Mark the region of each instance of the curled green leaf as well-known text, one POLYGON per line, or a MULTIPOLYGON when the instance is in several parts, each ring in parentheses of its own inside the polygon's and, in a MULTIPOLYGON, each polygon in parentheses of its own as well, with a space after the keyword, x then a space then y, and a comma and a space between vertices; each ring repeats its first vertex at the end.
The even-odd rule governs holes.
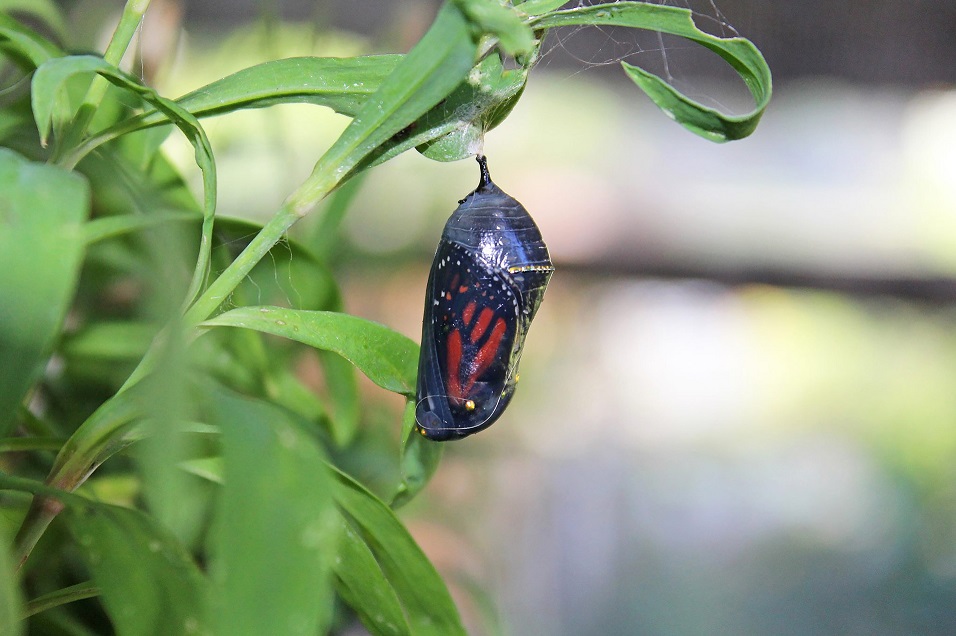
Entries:
POLYGON ((682 94, 657 76, 622 62, 623 67, 631 79, 667 114, 690 131, 712 141, 721 142, 740 139, 753 133, 770 100, 772 89, 771 73, 761 53, 750 41, 740 37, 722 38, 708 34, 698 29, 693 20, 692 11, 681 8, 648 4, 643 2, 618 2, 553 12, 531 19, 530 24, 536 29, 586 25, 601 26, 620 26, 653 30, 686 38, 708 48, 729 63, 744 81, 755 100, 755 109, 744 115, 728 115, 703 105, 682 94))

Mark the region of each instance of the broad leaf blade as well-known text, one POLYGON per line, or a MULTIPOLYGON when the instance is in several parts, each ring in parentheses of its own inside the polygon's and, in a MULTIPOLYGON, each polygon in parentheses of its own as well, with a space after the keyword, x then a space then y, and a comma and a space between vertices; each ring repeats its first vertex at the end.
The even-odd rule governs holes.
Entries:
POLYGON ((418 346, 408 338, 382 325, 343 313, 299 310, 263 306, 259 307, 243 307, 226 312, 201 324, 205 326, 225 326, 247 328, 294 340, 319 349, 335 352, 348 360, 378 385, 390 391, 410 395, 416 390, 418 346))
POLYGON ((0 148, 0 257, 0 400, 0 437, 5 435, 17 406, 41 371, 48 353, 58 333, 72 297, 84 251, 83 223, 89 212, 89 190, 84 178, 53 166, 31 163, 9 150, 0 148))
POLYGON ((211 633, 207 618, 208 583, 183 546, 152 518, 138 511, 113 506, 70 503, 66 519, 82 550, 95 581, 102 593, 102 601, 119 636, 149 636, 211 633))
POLYGON ((217 632, 231 636, 281 634, 310 636, 324 632, 331 618, 331 554, 335 551, 336 517, 330 494, 331 482, 322 452, 313 440, 303 433, 289 413, 266 402, 252 401, 220 390, 214 393, 214 416, 222 431, 224 480, 214 533, 212 572, 218 585, 217 632))
POLYGON ((348 476, 336 471, 333 493, 336 503, 358 530, 375 557, 381 569, 391 584, 403 606, 412 634, 447 636, 465 633, 456 608, 443 581, 427 558, 389 507, 348 476))
POLYGON ((138 426, 138 434, 144 437, 132 448, 142 483, 142 495, 152 515, 167 527, 184 543, 192 545, 201 534, 207 522, 205 511, 209 497, 203 483, 179 469, 179 464, 201 452, 200 442, 183 423, 193 421, 196 416, 193 392, 189 390, 191 380, 185 342, 181 333, 174 327, 169 327, 150 349, 155 363, 155 371, 137 386, 143 389, 143 405, 144 419, 138 426))
POLYGON ((743 138, 753 132, 770 100, 772 85, 770 70, 758 49, 749 41, 743 38, 720 38, 699 30, 694 23, 692 10, 640 2, 617 2, 554 12, 532 19, 530 23, 535 29, 585 25, 602 26, 620 26, 653 30, 686 38, 710 49, 729 63, 744 81, 756 101, 755 108, 749 113, 740 116, 726 115, 703 105, 678 92, 659 77, 622 62, 626 72, 664 112, 693 132, 712 141, 721 142, 743 138))

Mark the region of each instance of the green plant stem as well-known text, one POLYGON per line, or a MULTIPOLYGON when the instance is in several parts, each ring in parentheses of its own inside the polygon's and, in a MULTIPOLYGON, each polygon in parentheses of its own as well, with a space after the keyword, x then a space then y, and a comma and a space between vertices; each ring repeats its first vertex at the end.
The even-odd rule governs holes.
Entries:
POLYGON ((87 581, 46 594, 28 602, 21 615, 22 620, 44 611, 69 603, 93 597, 100 595, 100 589, 91 581, 87 581))
MULTIPOLYGON (((128 0, 125 6, 118 24, 103 56, 104 60, 114 66, 118 66, 126 52, 133 37, 150 3, 150 0, 128 0)), ((63 149, 72 149, 84 136, 92 119, 110 84, 107 79, 99 75, 95 75, 89 87, 72 125, 66 141, 63 145, 63 149)), ((61 156, 58 161, 62 160, 61 156)))
POLYGON ((15 540, 15 546, 16 569, 20 569, 51 522, 64 507, 60 499, 65 496, 72 496, 56 489, 32 480, 13 476, 0 471, 0 490, 12 490, 32 493, 34 497, 25 520, 18 533, 15 540))
POLYGON ((60 500, 78 487, 104 458, 122 446, 118 437, 138 413, 135 400, 119 392, 98 408, 80 427, 81 435, 74 434, 62 447, 44 484, 18 478, 0 473, 0 489, 6 488, 34 493, 34 498, 15 538, 17 565, 18 570, 25 563, 38 541, 52 521, 64 508, 60 500))
POLYGON ((39 494, 35 494, 25 520, 15 538, 15 567, 19 571, 26 562, 38 542, 54 519, 63 510, 63 505, 56 500, 39 494))

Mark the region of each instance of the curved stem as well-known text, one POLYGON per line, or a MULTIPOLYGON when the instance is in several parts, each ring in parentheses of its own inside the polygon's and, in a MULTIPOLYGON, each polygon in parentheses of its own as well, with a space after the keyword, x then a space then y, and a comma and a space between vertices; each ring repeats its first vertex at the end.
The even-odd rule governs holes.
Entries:
POLYGON ((58 590, 38 597, 28 602, 21 615, 22 620, 39 613, 68 603, 94 597, 100 594, 99 588, 91 581, 87 581, 58 590))

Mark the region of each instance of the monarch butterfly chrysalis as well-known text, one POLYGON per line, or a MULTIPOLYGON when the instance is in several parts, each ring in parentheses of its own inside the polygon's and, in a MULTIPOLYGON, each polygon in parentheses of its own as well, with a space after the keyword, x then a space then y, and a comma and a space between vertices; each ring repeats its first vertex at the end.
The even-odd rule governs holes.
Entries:
POLYGON ((478 156, 481 174, 478 188, 462 200, 445 225, 427 282, 417 389, 416 421, 419 432, 429 440, 442 441, 458 439, 485 429, 498 419, 512 399, 518 377, 517 370, 523 343, 554 269, 540 231, 525 208, 491 181, 485 156, 478 156))

